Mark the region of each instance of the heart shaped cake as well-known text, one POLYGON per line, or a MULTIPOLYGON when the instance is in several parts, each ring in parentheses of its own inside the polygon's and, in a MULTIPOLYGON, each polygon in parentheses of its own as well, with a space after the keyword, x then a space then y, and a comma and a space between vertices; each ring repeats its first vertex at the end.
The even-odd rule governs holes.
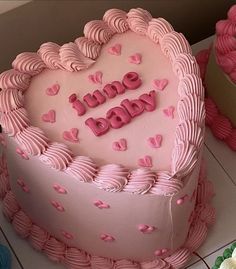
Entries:
POLYGON ((0 97, 1 123, 4 132, 0 140, 4 151, 1 161, 0 195, 3 200, 3 212, 21 236, 29 239, 33 247, 44 252, 50 259, 62 262, 70 268, 181 268, 205 239, 208 226, 214 222, 214 210, 208 203, 213 193, 211 184, 206 179, 203 166, 200 170, 204 132, 204 92, 198 66, 188 43, 182 34, 175 32, 170 24, 162 18, 155 19, 145 10, 138 8, 126 12, 116 9, 107 10, 102 20, 89 21, 84 28, 84 36, 61 46, 51 42, 43 44, 36 53, 22 53, 12 62, 13 69, 0 74, 0 97))

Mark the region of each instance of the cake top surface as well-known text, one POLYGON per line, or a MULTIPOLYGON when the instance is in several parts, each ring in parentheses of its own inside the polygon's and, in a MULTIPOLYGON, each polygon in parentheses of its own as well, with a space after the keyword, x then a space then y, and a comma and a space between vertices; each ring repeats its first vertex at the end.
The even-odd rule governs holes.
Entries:
POLYGON ((215 48, 216 58, 218 63, 221 68, 233 83, 236 84, 236 5, 233 5, 229 10, 227 14, 227 19, 218 21, 216 24, 216 35, 215 48))
POLYGON ((147 11, 137 8, 126 12, 116 9, 108 10, 104 15, 103 20, 90 21, 84 28, 84 36, 62 46, 49 42, 42 45, 37 53, 23 53, 17 56, 12 65, 13 69, 0 74, 0 86, 2 90, 0 94, 1 121, 4 131, 14 138, 19 145, 15 152, 23 156, 38 156, 41 161, 53 168, 68 173, 85 182, 92 181, 100 188, 110 191, 120 191, 134 179, 141 178, 149 182, 146 192, 153 186, 158 174, 176 184, 176 180, 180 179, 191 172, 198 158, 198 154, 203 141, 204 108, 203 97, 203 89, 197 64, 189 45, 183 35, 175 32, 170 24, 162 18, 153 19, 147 11))

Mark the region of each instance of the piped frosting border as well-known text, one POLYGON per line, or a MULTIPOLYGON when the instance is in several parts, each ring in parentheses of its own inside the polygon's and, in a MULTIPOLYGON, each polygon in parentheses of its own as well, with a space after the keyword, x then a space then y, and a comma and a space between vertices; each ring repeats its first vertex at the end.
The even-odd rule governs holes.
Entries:
MULTIPOLYGON (((174 72, 179 79, 178 92, 180 96, 177 111, 180 121, 176 129, 175 142, 171 167, 171 171, 159 171, 163 178, 170 180, 163 195, 172 194, 173 188, 177 192, 183 187, 182 178, 188 175, 195 167, 203 141, 205 111, 204 107, 204 90, 200 76, 200 72, 195 59, 192 55, 190 46, 183 35, 174 31, 171 25, 162 18, 155 19, 145 10, 138 8, 131 10, 127 13, 121 10, 115 9, 108 10, 104 15, 103 20, 96 20, 87 23, 84 28, 84 36, 62 46, 51 42, 42 44, 37 53, 22 53, 16 57, 12 64, 13 69, 3 72, 0 76, 0 93, 1 115, 0 120, 5 132, 16 140, 21 150, 32 156, 38 156, 40 160, 51 168, 65 172, 84 182, 91 182, 101 189, 114 192, 130 190, 127 186, 132 184, 131 176, 137 172, 131 171, 118 164, 110 164, 99 167, 93 160, 86 156, 74 156, 72 152, 66 145, 50 141, 41 129, 31 125, 24 107, 24 93, 30 85, 31 78, 41 72, 46 68, 66 70, 70 72, 77 72, 89 67, 98 57, 102 45, 108 42, 114 34, 130 30, 140 35, 148 36, 154 43, 159 43, 165 56, 169 58, 174 72), (104 176, 109 175, 109 182, 104 182, 104 176)), ((148 193, 154 193, 162 183, 155 172, 155 183, 141 194, 148 193)))

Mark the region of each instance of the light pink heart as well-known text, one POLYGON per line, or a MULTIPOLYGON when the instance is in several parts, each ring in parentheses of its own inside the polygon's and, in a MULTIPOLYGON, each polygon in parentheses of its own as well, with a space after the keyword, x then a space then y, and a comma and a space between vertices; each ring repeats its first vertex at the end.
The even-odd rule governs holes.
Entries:
POLYGON ((148 144, 153 148, 160 148, 162 143, 162 135, 158 134, 153 137, 149 137, 148 140, 148 144))
POLYGON ((92 83, 97 84, 102 84, 102 80, 103 74, 101 71, 98 71, 93 74, 90 74, 88 77, 88 78, 92 83))
POLYGON ((44 122, 55 123, 56 119, 56 114, 55 110, 49 110, 48 112, 42 115, 42 119, 44 122))
POLYGON ((158 79, 154 79, 153 82, 153 86, 158 90, 163 91, 168 84, 170 82, 166 79, 162 79, 160 80, 158 79))
POLYGON ((60 194, 66 194, 67 193, 66 189, 61 186, 58 184, 54 184, 53 186, 54 190, 60 194))
POLYGON ((136 53, 133 55, 129 56, 129 62, 135 64, 140 64, 142 60, 142 55, 140 53, 136 53))
POLYGON ((79 142, 78 135, 79 134, 79 130, 77 128, 73 128, 68 131, 64 131, 63 133, 63 137, 64 139, 73 143, 75 143, 79 142))
POLYGON ((115 240, 114 237, 108 234, 101 234, 100 239, 106 242, 113 242, 115 240))
POLYGON ((152 167, 152 158, 149 156, 145 156, 144 158, 140 158, 138 161, 138 165, 144 167, 152 167))
POLYGON ((113 142, 112 146, 113 150, 118 151, 123 151, 127 150, 127 143, 126 139, 122 138, 117 141, 113 142))
POLYGON ((54 84, 53 86, 46 89, 46 94, 50 96, 54 96, 57 95, 60 89, 60 85, 58 84, 54 84))
POLYGON ((98 201, 94 201, 94 205, 100 209, 109 209, 110 208, 109 204, 107 204, 101 201, 102 200, 96 200, 98 201))
POLYGON ((118 56, 121 55, 121 44, 115 44, 115 45, 109 48, 108 47, 108 51, 110 54, 118 56))
POLYGON ((72 240, 73 239, 73 235, 63 230, 61 232, 64 237, 69 240, 72 240))
POLYGON ((140 224, 138 227, 139 231, 145 234, 151 233, 157 229, 153 226, 151 226, 144 224, 140 224))
POLYGON ((16 153, 20 156, 21 156, 22 159, 29 160, 29 158, 27 154, 21 149, 20 148, 16 148, 16 153))
POLYGON ((51 201, 52 206, 58 210, 60 212, 64 212, 65 210, 63 206, 58 202, 54 201, 51 201))
POLYGON ((168 108, 164 109, 163 110, 164 115, 173 119, 174 118, 174 114, 175 108, 174 106, 169 106, 168 108))

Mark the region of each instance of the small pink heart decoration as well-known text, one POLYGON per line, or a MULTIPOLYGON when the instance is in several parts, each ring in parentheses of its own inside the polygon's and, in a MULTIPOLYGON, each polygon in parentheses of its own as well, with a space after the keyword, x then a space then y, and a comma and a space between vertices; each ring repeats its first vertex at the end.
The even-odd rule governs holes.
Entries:
POLYGON ((129 62, 135 64, 140 64, 142 60, 142 55, 140 53, 136 53, 133 55, 129 56, 129 62))
POLYGON ((22 178, 18 178, 17 181, 17 183, 21 188, 24 192, 29 193, 29 191, 30 191, 28 187, 22 178))
POLYGON ((52 206, 60 212, 64 212, 65 210, 63 206, 58 202, 54 201, 51 201, 52 206))
POLYGON ((153 82, 153 86, 158 90, 163 91, 168 84, 170 82, 166 79, 165 79, 157 80, 159 79, 154 79, 153 82))
POLYGON ((73 128, 68 131, 64 131, 63 133, 63 137, 64 139, 73 143, 75 143, 79 142, 78 135, 79 134, 79 130, 77 128, 73 128))
POLYGON ((73 239, 73 235, 63 230, 61 232, 64 237, 69 240, 72 240, 73 239))
POLYGON ((126 151, 127 149, 127 143, 126 139, 122 138, 120 139, 118 140, 120 141, 117 141, 113 142, 112 146, 113 150, 118 151, 126 151))
POLYGON ((168 252, 170 250, 166 249, 159 249, 155 251, 155 255, 158 256, 160 256, 168 252))
POLYGON ((42 120, 45 122, 54 123, 56 120, 56 114, 55 110, 49 110, 48 112, 42 115, 42 120))
POLYGON ((115 240, 114 237, 110 236, 112 235, 106 234, 101 234, 100 239, 106 242, 113 242, 115 240))
POLYGON ((96 74, 90 74, 88 77, 88 78, 92 83, 97 84, 102 84, 102 80, 103 74, 101 71, 97 71, 97 72, 94 73, 96 74))
POLYGON ((186 202, 189 198, 189 197, 187 194, 185 195, 184 196, 180 198, 176 201, 177 205, 181 205, 186 202))
POLYGON ((140 224, 138 227, 139 231, 145 234, 151 233, 155 230, 157 229, 153 226, 151 226, 144 224, 140 224))
POLYGON ((144 167, 152 167, 152 158, 149 156, 145 156, 144 158, 140 158, 138 161, 138 165, 144 167))
POLYGON ((20 148, 16 148, 16 153, 21 156, 22 159, 29 160, 29 158, 27 154, 21 149, 20 148))
POLYGON ((115 44, 115 45, 109 48, 108 47, 108 51, 110 54, 118 56, 121 55, 121 44, 115 44))
POLYGON ((160 148, 162 143, 162 135, 158 134, 153 137, 149 137, 148 140, 148 144, 153 148, 160 148))
POLYGON ((164 115, 173 119, 174 118, 174 114, 175 108, 174 106, 169 106, 168 108, 164 109, 163 110, 164 115))
POLYGON ((61 186, 58 184, 54 184, 53 187, 54 190, 60 194, 67 194, 67 193, 66 189, 61 186))
POLYGON ((46 89, 46 93, 48 96, 52 96, 57 95, 60 89, 60 85, 58 84, 54 84, 53 86, 46 89))
POLYGON ((94 205, 100 209, 106 209, 110 208, 109 204, 107 204, 101 201, 102 200, 96 200, 98 201, 94 201, 94 205))

